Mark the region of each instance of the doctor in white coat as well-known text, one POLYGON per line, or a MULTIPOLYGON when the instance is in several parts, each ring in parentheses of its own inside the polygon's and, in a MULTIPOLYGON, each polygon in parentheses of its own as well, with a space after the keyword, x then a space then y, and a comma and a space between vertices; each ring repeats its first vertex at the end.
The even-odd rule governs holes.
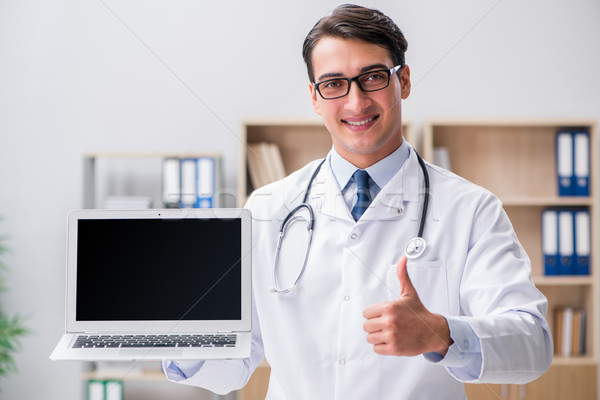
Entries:
POLYGON ((430 191, 422 236, 428 245, 414 258, 406 259, 404 250, 419 231, 425 198, 426 177, 415 152, 402 136, 401 102, 410 94, 410 70, 403 60, 407 41, 391 19, 377 11, 346 4, 318 22, 306 38, 303 51, 309 74, 312 103, 333 138, 333 146, 319 170, 319 159, 282 180, 254 191, 247 204, 253 215, 253 344, 249 360, 163 361, 164 372, 171 381, 204 387, 219 394, 242 388, 265 356, 272 367, 267 399, 436 399, 465 399, 463 382, 486 383, 526 383, 544 374, 552 360, 552 341, 546 319, 547 301, 531 282, 530 263, 499 201, 492 193, 436 166, 425 164, 430 191), (305 197, 314 214, 312 243, 307 247, 307 208, 302 208, 287 229, 275 268, 275 256, 281 222, 305 197), (354 172, 358 169, 368 172, 366 190, 354 172))

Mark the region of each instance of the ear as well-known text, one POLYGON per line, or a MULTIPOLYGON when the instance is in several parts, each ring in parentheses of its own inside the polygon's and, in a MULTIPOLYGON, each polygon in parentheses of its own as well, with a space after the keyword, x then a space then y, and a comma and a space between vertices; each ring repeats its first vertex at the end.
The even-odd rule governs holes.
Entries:
POLYGON ((318 94, 313 83, 309 83, 309 87, 311 96, 312 104, 315 111, 318 115, 321 115, 320 108, 317 98, 318 94))
POLYGON ((408 65, 406 65, 401 69, 400 73, 401 91, 401 95, 402 99, 406 99, 409 95, 411 91, 410 73, 410 69, 408 65))

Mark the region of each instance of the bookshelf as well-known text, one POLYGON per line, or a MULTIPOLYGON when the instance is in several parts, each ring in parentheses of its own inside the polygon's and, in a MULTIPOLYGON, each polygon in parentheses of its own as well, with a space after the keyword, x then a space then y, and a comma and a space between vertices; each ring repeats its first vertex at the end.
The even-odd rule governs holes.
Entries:
POLYGON ((533 281, 549 300, 547 319, 555 337, 554 309, 561 306, 584 307, 587 313, 586 340, 586 354, 578 357, 567 357, 555 356, 550 370, 539 379, 526 385, 466 385, 468 398, 485 399, 562 399, 566 398, 597 399, 599 329, 598 320, 598 277, 599 259, 595 253, 599 231, 598 210, 598 189, 597 126, 593 120, 516 120, 512 121, 484 120, 436 120, 425 123, 420 150, 424 158, 433 163, 434 148, 445 148, 449 155, 452 171, 465 178, 490 190, 500 198, 520 240, 531 259, 533 281), (541 234, 541 211, 549 207, 585 207, 590 210, 592 250, 589 276, 545 276, 541 234), (556 176, 556 133, 563 128, 586 128, 590 133, 591 191, 588 197, 559 197, 556 176))

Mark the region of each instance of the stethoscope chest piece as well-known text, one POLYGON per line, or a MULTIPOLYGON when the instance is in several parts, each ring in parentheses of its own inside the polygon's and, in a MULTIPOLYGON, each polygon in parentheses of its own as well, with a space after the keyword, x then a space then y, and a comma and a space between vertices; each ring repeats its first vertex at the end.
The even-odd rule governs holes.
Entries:
POLYGON ((424 252, 427 246, 426 241, 421 237, 415 237, 408 242, 405 249, 405 254, 408 259, 414 259, 420 257, 424 252))

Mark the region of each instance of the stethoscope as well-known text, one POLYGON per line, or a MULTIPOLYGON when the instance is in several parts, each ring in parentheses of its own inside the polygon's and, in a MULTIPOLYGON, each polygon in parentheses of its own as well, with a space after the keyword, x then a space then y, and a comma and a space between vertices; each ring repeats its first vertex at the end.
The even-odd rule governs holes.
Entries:
MULTIPOLYGON (((310 189, 317 175, 326 159, 323 159, 316 168, 308 182, 302 202, 292 210, 288 214, 282 222, 279 230, 279 234, 275 254, 272 273, 273 286, 268 289, 273 293, 287 293, 292 291, 296 288, 299 281, 304 272, 310 250, 314 226, 314 212, 312 207, 307 201, 310 189), (293 223, 301 220, 306 221, 308 234, 305 253, 301 269, 292 284, 285 288, 279 288, 277 281, 277 268, 281 247, 286 230, 293 223), (308 214, 308 218, 298 213, 305 209, 308 214)), ((415 259, 421 256, 427 247, 427 243, 423 237, 424 227, 427 213, 430 194, 430 186, 429 177, 425 163, 419 154, 415 151, 416 157, 424 175, 425 193, 419 228, 417 236, 409 240, 405 248, 405 256, 410 259, 415 259)))

